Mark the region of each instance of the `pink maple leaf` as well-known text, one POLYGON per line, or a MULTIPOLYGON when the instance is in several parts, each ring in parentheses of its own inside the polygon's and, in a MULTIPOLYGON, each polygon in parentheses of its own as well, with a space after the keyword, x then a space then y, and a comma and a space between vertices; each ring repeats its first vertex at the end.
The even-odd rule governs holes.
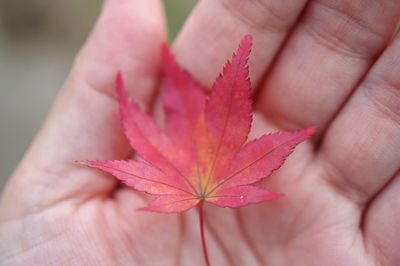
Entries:
POLYGON ((148 114, 142 111, 136 103, 128 99, 125 92, 121 73, 116 76, 116 86, 120 107, 120 114, 125 134, 133 148, 142 160, 85 161, 86 165, 110 173, 130 187, 156 196, 155 200, 142 209, 157 212, 182 212, 199 205, 203 246, 207 264, 208 260, 204 239, 202 206, 205 201, 221 207, 230 207, 234 208, 278 198, 280 195, 252 185, 268 176, 281 166, 297 145, 311 136, 315 130, 314 126, 299 131, 268 134, 248 142, 248 136, 252 121, 251 85, 249 80, 248 59, 252 44, 252 37, 246 34, 237 51, 227 63, 212 87, 212 91, 209 98, 189 73, 181 69, 176 63, 167 46, 163 47, 164 76, 163 89, 163 100, 166 119, 166 132, 162 131, 148 114))

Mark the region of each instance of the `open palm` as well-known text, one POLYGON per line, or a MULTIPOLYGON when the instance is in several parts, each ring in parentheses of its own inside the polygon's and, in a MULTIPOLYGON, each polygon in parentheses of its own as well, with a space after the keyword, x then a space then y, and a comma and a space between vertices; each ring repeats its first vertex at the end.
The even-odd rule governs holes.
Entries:
MULTIPOLYGON (((400 15, 400 2, 392 0, 378 1, 369 0, 311 1, 302 0, 274 1, 204 0, 198 4, 173 46, 178 61, 206 86, 210 84, 243 35, 250 32, 254 37, 254 47, 250 61, 251 78, 254 88, 256 115, 253 135, 276 130, 292 130, 311 125, 318 125, 318 134, 310 141, 301 145, 282 168, 269 178, 264 185, 274 192, 284 193, 285 197, 272 202, 235 209, 223 209, 206 205, 206 233, 211 263, 217 265, 400 265, 400 239, 396 236, 400 223, 400 180, 399 176, 400 158, 400 94, 400 39, 393 38, 400 15)), ((117 113, 118 108, 113 89, 113 77, 119 69, 125 73, 129 93, 157 116, 157 92, 160 64, 160 47, 165 37, 162 10, 158 1, 122 0, 106 2, 95 29, 79 55, 45 125, 7 186, 0 205, 0 261, 5 265, 203 265, 197 215, 194 210, 180 214, 164 215, 134 211, 149 202, 145 196, 120 185, 111 177, 72 163, 77 159, 124 159, 131 153, 122 132, 117 113)))

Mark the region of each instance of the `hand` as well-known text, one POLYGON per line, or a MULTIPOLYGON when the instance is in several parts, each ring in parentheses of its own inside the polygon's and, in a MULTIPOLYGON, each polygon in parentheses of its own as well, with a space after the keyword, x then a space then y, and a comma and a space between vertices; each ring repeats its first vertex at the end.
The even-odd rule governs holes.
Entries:
MULTIPOLYGON (((265 185, 272 191, 284 193, 285 197, 276 201, 233 210, 206 206, 206 233, 211 263, 217 265, 399 265, 400 194, 399 157, 400 143, 400 38, 392 39, 400 14, 400 3, 394 0, 376 1, 308 1, 304 0, 273 1, 205 0, 199 3, 173 46, 178 61, 205 85, 209 85, 245 33, 252 33, 255 43, 250 62, 251 79, 255 89, 257 118, 254 124, 255 133, 276 130, 292 130, 316 124, 320 133, 309 142, 301 145, 282 168, 266 181, 265 185)), ((164 215, 134 211, 148 202, 143 195, 121 186, 111 177, 73 163, 77 159, 122 159, 129 155, 129 147, 120 128, 112 81, 117 70, 122 70, 132 96, 149 108, 155 97, 160 65, 159 47, 165 38, 164 25, 158 1, 123 0, 117 1, 108 0, 93 32, 77 59, 45 125, 10 181, 3 195, 0 212, 0 260, 7 265, 203 265, 196 210, 177 215, 164 215)))

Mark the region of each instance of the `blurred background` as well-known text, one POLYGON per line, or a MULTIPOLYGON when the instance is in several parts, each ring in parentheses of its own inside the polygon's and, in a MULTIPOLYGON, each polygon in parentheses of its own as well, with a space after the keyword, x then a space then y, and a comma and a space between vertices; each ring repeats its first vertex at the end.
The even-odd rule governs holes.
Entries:
MULTIPOLYGON (((18 163, 39 129, 58 91, 67 75, 75 55, 84 41, 94 23, 100 9, 102 0, 73 0, 65 1, 43 0, 0 0, 0 191, 18 163)), ((167 15, 169 30, 169 40, 172 41, 192 8, 195 4, 196 0, 164 0, 167 15)))

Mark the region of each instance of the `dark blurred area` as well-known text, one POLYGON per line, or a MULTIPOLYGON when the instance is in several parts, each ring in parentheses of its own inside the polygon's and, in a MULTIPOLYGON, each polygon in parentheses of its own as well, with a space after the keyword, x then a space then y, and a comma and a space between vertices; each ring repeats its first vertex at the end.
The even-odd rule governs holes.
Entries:
MULTIPOLYGON (((73 0, 65 1, 43 0, 0 0, 0 190, 22 157, 44 120, 53 100, 67 75, 75 55, 89 33, 100 10, 102 1, 96 0, 73 0)), ((172 40, 179 30, 186 17, 195 4, 196 0, 165 0, 169 29, 169 39, 172 40)))
POLYGON ((28 1, 16 0, 2 0, 0 3, 0 16, 3 27, 3 32, 6 38, 21 41, 42 38, 50 38, 56 41, 62 41, 67 45, 74 45, 81 41, 88 31, 92 23, 95 16, 100 8, 100 1, 96 0, 82 1, 74 0, 66 1, 32 0, 28 1))

